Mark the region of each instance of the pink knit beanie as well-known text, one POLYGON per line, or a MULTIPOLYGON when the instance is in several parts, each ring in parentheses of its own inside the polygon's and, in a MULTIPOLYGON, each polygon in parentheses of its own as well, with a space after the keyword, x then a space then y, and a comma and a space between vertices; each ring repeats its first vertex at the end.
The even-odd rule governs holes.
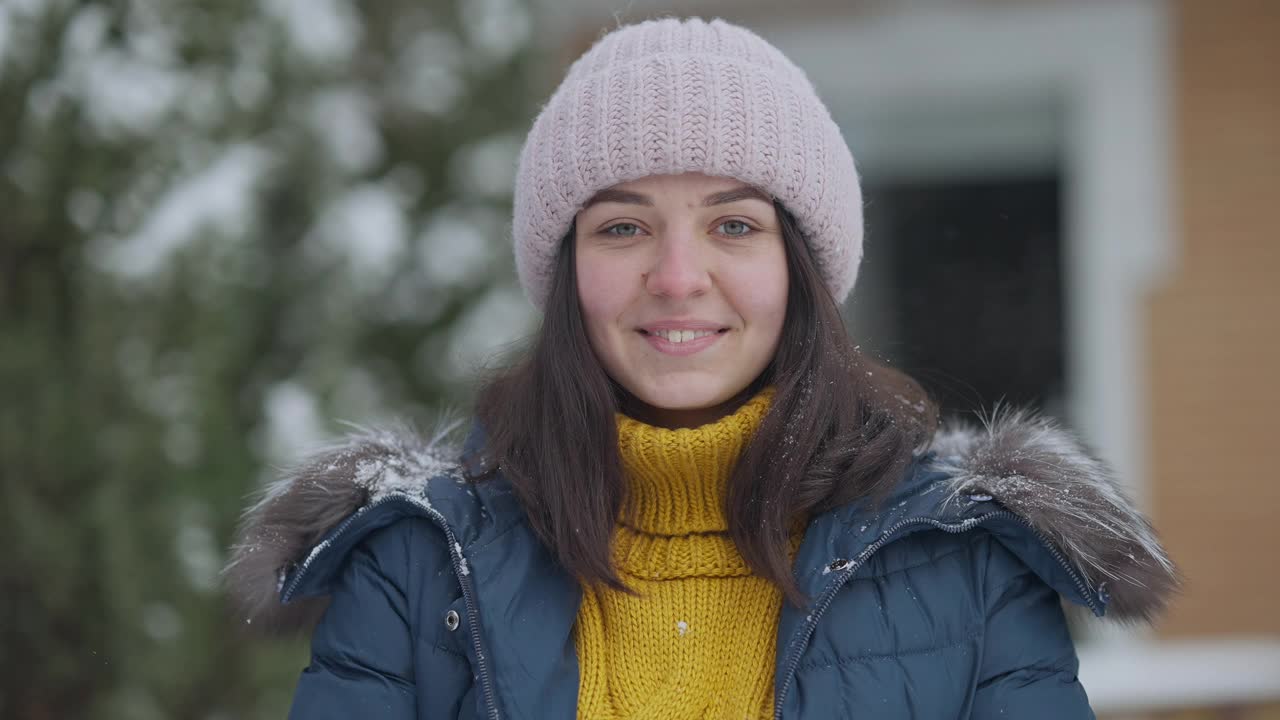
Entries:
POLYGON ((652 175, 691 172, 735 178, 772 194, 795 216, 832 294, 840 303, 853 287, 862 253, 863 226, 861 193, 853 159, 839 129, 804 74, 777 49, 747 29, 719 20, 665 18, 622 27, 606 35, 572 65, 563 81, 537 117, 521 152, 514 195, 513 240, 519 277, 529 299, 539 308, 545 307, 559 246, 581 206, 602 188, 652 175))

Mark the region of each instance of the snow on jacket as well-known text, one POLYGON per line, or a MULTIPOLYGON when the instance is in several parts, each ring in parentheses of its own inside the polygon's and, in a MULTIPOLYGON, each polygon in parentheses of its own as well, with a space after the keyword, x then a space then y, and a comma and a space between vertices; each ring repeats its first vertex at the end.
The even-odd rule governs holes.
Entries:
MULTIPOLYGON (((1060 597, 1119 621, 1149 621, 1163 608, 1178 579, 1146 519, 1136 511, 1104 464, 1089 455, 1071 435, 1047 420, 1015 411, 979 427, 943 426, 927 451, 918 453, 889 501, 874 507, 855 502, 812 517, 793 566, 801 590, 811 599, 803 608, 785 604, 777 626, 774 718, 790 720, 848 717, 903 718, 1035 718, 1044 720, 1092 718, 1060 597)), ((281 628, 313 626, 312 657, 297 686, 291 718, 574 718, 579 669, 571 631, 582 591, 535 537, 509 484, 498 472, 472 483, 487 470, 482 429, 476 425, 460 452, 405 431, 366 432, 320 454, 280 480, 250 512, 226 574, 248 621, 281 628)))

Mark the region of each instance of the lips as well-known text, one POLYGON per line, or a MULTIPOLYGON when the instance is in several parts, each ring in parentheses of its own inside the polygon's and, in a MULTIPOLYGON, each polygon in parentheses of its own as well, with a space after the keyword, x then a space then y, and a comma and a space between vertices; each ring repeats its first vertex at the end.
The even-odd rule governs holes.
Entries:
POLYGON ((651 347, 666 355, 685 356, 698 353, 716 344, 728 332, 729 328, 706 327, 695 329, 687 327, 673 327, 667 328, 650 326, 637 330, 638 334, 646 340, 651 347))
POLYGON ((668 319, 644 323, 637 327, 639 331, 649 334, 653 334, 659 331, 672 331, 676 330, 683 331, 687 330, 694 331, 709 331, 714 332, 730 329, 725 324, 691 318, 671 318, 668 319))
POLYGON ((715 334, 721 331, 715 330, 668 329, 656 329, 647 333, 648 334, 660 337, 673 343, 678 343, 687 342, 696 339, 715 334))

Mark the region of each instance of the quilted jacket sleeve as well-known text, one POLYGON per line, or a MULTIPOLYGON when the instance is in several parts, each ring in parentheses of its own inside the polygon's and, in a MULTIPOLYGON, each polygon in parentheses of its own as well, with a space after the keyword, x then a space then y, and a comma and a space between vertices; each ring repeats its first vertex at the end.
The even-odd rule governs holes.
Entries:
POLYGON ((985 641, 978 686, 970 717, 974 720, 994 720, 998 718, 1039 718, 1043 720, 1090 720, 1095 717, 1083 688, 1077 679, 1078 661, 1058 594, 1002 545, 992 538, 984 585, 987 607, 985 641))
POLYGON ((334 584, 328 609, 313 632, 311 662, 303 672, 295 692, 290 718, 312 720, 364 717, 411 720, 416 717, 414 678, 413 632, 410 626, 409 553, 414 524, 400 521, 369 536, 353 549, 334 584))

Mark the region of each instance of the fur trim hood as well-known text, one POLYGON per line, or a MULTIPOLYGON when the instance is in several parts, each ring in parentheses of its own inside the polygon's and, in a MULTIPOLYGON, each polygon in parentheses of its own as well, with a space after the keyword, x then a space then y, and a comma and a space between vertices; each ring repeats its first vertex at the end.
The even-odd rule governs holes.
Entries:
POLYGON ((972 499, 992 499, 1014 512, 1051 541, 1092 586, 1109 599, 1109 616, 1120 621, 1153 621, 1165 608, 1181 582, 1177 570, 1161 546, 1150 523, 1130 499, 1108 465, 1086 449, 1074 435, 1049 418, 1024 410, 998 411, 980 427, 956 422, 944 423, 929 447, 936 457, 931 466, 948 476, 949 503, 964 495, 972 499))
MULTIPOLYGON (((1135 508, 1107 465, 1088 452, 1077 438, 1049 419, 1024 411, 1003 411, 979 425, 953 421, 944 424, 921 456, 925 468, 941 475, 920 493, 941 494, 936 506, 938 514, 966 503, 994 501, 1018 516, 1060 552, 1070 566, 1108 603, 1108 617, 1122 621, 1152 621, 1165 607, 1179 583, 1177 571, 1161 547, 1148 520, 1135 508)), ((290 574, 323 548, 325 534, 385 496, 403 496, 430 507, 425 494, 429 481, 449 479, 462 483, 477 470, 470 464, 478 460, 448 440, 452 427, 424 436, 405 427, 357 432, 285 472, 246 513, 224 575, 234 602, 248 620, 278 631, 312 624, 323 610, 324 599, 299 599, 282 605, 279 596, 290 574)))
POLYGON ((441 425, 432 435, 423 435, 404 425, 372 429, 363 427, 335 443, 318 449, 307 459, 281 472, 279 479, 266 486, 260 498, 244 514, 223 578, 235 607, 250 624, 256 622, 270 631, 283 631, 313 625, 325 608, 325 600, 308 598, 282 605, 280 596, 289 573, 320 547, 323 537, 362 508, 393 494, 420 495, 429 481, 442 476, 460 477, 459 448, 448 440, 457 424, 441 425))

